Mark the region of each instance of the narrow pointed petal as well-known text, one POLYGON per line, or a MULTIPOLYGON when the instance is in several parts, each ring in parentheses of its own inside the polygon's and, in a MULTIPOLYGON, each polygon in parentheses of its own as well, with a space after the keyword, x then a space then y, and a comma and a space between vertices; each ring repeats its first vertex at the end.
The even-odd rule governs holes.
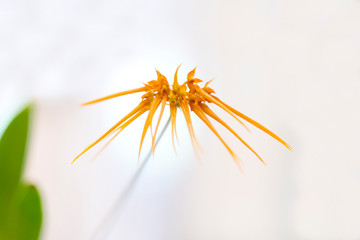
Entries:
POLYGON ((110 134, 119 126, 124 122, 135 114, 139 111, 145 106, 143 105, 145 104, 141 103, 128 114, 118 122, 111 128, 99 138, 94 142, 91 144, 78 155, 72 162, 72 163, 76 161, 79 157, 85 153, 95 145, 98 143, 110 134))
POLYGON ((198 117, 210 128, 212 132, 216 135, 226 148, 229 152, 233 158, 235 162, 238 166, 238 163, 239 165, 238 158, 234 152, 232 150, 221 137, 218 133, 214 127, 203 112, 198 106, 194 106, 193 109, 193 110, 198 117))
POLYGON ((184 115, 186 121, 190 136, 191 140, 195 155, 199 159, 198 153, 197 152, 198 147, 199 149, 199 145, 194 132, 190 115, 190 112, 189 107, 187 103, 183 101, 181 101, 180 104, 180 106, 184 115))
POLYGON ((164 111, 166 104, 167 100, 167 96, 164 96, 161 102, 161 107, 159 117, 155 130, 154 134, 152 138, 152 154, 154 154, 155 148, 155 141, 158 128, 164 111))
POLYGON ((178 78, 177 76, 179 68, 180 68, 181 64, 177 67, 174 77, 173 88, 176 92, 177 91, 179 87, 178 78))
POLYGON ((113 98, 125 95, 140 92, 149 90, 148 89, 148 87, 143 87, 135 89, 134 89, 117 93, 107 96, 91 101, 87 102, 82 104, 82 106, 88 105, 103 101, 113 98))
POLYGON ((209 94, 199 87, 196 87, 197 91, 199 91, 202 96, 210 102, 211 102, 217 105, 228 113, 232 116, 239 122, 250 132, 250 129, 230 110, 222 103, 214 98, 215 97, 209 94))
POLYGON ((118 128, 113 132, 117 131, 117 132, 114 136, 113 135, 111 139, 107 141, 105 145, 101 147, 101 148, 94 156, 90 161, 94 161, 105 149, 120 133, 123 130, 120 128, 118 128))
POLYGON ((121 130, 121 131, 125 129, 125 128, 139 117, 145 113, 145 112, 149 110, 150 107, 148 106, 146 106, 139 111, 139 112, 129 119, 123 124, 118 127, 115 131, 122 129, 121 130))
POLYGON ((245 120, 251 124, 255 126, 263 131, 275 139, 282 144, 287 148, 292 151, 292 147, 283 140, 278 136, 274 133, 259 123, 245 115, 233 108, 223 102, 218 98, 214 96, 212 97, 225 106, 237 115, 245 120))
POLYGON ((195 74, 196 68, 197 68, 196 66, 193 70, 188 73, 187 78, 189 80, 193 79, 195 74))
POLYGON ((123 124, 114 130, 114 132, 118 131, 117 132, 111 139, 107 141, 105 145, 100 149, 92 159, 91 161, 92 161, 98 157, 105 149, 120 133, 131 123, 139 117, 148 110, 148 107, 142 109, 136 114, 123 124))
POLYGON ((163 77, 163 75, 156 69, 155 68, 157 75, 158 79, 163 77))
POLYGON ((174 102, 170 102, 170 116, 171 120, 172 136, 172 143, 175 153, 176 153, 175 143, 174 139, 175 137, 173 136, 176 136, 177 141, 178 139, 176 128, 176 118, 177 110, 176 103, 174 102))
POLYGON ((207 82, 206 83, 204 87, 204 88, 208 88, 206 87, 215 79, 213 79, 207 82))
POLYGON ((156 95, 150 107, 148 116, 145 123, 141 139, 139 151, 139 157, 140 159, 140 155, 143 142, 147 131, 149 127, 152 122, 153 117, 161 101, 161 99, 160 95, 156 95))
POLYGON ((201 104, 199 105, 204 112, 212 118, 217 121, 221 124, 226 128, 242 142, 247 148, 251 151, 260 159, 262 163, 266 165, 266 164, 260 156, 244 141, 236 132, 221 119, 205 104, 201 104))
POLYGON ((152 121, 150 124, 150 131, 151 137, 152 139, 154 135, 153 132, 152 121))

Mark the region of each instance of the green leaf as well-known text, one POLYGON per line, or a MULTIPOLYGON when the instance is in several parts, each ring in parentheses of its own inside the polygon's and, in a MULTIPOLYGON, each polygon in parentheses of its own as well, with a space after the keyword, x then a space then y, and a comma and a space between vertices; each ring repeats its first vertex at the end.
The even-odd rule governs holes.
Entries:
POLYGON ((22 197, 19 201, 18 210, 18 220, 16 224, 16 228, 17 228, 15 232, 18 240, 36 240, 39 238, 42 220, 42 213, 40 196, 38 191, 35 186, 31 185, 30 186, 22 185, 22 197))
POLYGON ((23 167, 25 161, 26 145, 28 134, 30 107, 27 107, 22 111, 14 118, 5 131, 0 141, 0 203, 1 205, 1 200, 6 201, 14 190, 15 190, 19 183, 23 167))
POLYGON ((18 189, 25 158, 26 145, 28 133, 29 121, 30 107, 27 107, 14 118, 8 126, 0 140, 0 239, 5 239, 2 234, 8 232, 7 227, 10 222, 11 213, 10 209, 16 199, 16 189, 18 189))
POLYGON ((17 188, 9 203, 7 207, 6 215, 1 217, 6 219, 0 227, 0 239, 19 240, 35 240, 39 239, 40 232, 42 220, 42 213, 40 196, 38 191, 35 186, 31 185, 20 184, 17 188))

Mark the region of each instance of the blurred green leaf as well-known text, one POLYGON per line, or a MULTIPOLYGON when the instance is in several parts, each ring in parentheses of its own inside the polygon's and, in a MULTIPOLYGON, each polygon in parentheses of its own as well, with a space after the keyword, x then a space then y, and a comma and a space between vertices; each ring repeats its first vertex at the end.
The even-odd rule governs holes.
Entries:
POLYGON ((37 240, 39 237, 41 227, 42 219, 42 213, 40 196, 38 191, 35 186, 31 185, 20 184, 17 188, 7 206, 6 215, 1 217, 6 219, 0 227, 0 239, 13 240, 37 240))
POLYGON ((5 131, 0 141, 0 200, 6 201, 14 190, 15 190, 19 183, 24 163, 29 122, 30 107, 27 107, 15 117, 5 131))
POLYGON ((21 240, 35 240, 39 238, 40 230, 42 221, 42 217, 41 202, 39 193, 35 186, 31 185, 30 186, 24 185, 20 185, 21 191, 21 196, 18 201, 17 214, 17 221, 14 223, 16 228, 15 233, 17 235, 16 239, 21 240))
POLYGON ((42 220, 42 213, 40 196, 35 186, 22 184, 21 181, 21 175, 24 167, 26 151, 26 145, 28 136, 29 120, 31 107, 27 107, 13 119, 5 131, 0 141, 0 239, 13 240, 35 240, 39 238, 42 220))

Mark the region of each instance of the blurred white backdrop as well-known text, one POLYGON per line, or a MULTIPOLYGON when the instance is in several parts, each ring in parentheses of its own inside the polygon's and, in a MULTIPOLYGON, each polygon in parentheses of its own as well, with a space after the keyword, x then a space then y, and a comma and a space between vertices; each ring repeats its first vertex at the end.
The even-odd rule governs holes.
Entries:
MULTIPOLYGON (((26 178, 38 186, 43 198, 45 217, 42 239, 88 239, 98 224, 137 169, 137 154, 144 118, 140 119, 120 135, 96 161, 90 163, 94 150, 71 165, 71 161, 81 150, 139 103, 140 95, 128 96, 84 108, 78 106, 82 102, 116 92, 139 87, 142 83, 156 78, 155 66, 171 81, 177 65, 183 63, 179 77, 183 80, 189 70, 198 65, 197 76, 205 80, 216 77, 212 84, 218 96, 239 110, 259 121, 283 137, 295 150, 290 152, 268 136, 253 128, 252 135, 236 127, 269 165, 264 166, 229 134, 219 130, 244 161, 244 175, 239 172, 231 158, 215 136, 199 121, 195 120, 195 129, 205 153, 200 166, 193 154, 183 118, 178 119, 180 143, 177 156, 172 151, 170 132, 165 135, 124 208, 109 239, 207 239, 360 239, 360 152, 359 148, 360 118, 360 0, 261 0, 245 1, 227 0, 173 1, 55 0, 0 0, 0 132, 23 104, 31 101, 36 105, 26 178)), ((225 114, 221 115, 235 127, 237 123, 225 114)))

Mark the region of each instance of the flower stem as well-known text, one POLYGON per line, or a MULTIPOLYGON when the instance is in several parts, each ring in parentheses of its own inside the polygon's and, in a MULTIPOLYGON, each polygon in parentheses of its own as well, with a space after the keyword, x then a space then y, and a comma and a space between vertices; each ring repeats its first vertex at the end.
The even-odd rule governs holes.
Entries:
MULTIPOLYGON (((113 229, 115 225, 115 219, 117 215, 121 214, 121 210, 124 204, 129 196, 133 190, 139 178, 151 156, 151 148, 148 153, 144 159, 129 183, 125 189, 118 197, 113 205, 105 216, 97 227, 95 231, 91 236, 90 239, 94 240, 97 239, 105 239, 109 236, 113 229)), ((170 123, 170 116, 158 137, 155 143, 155 147, 158 144, 168 127, 170 123)))

